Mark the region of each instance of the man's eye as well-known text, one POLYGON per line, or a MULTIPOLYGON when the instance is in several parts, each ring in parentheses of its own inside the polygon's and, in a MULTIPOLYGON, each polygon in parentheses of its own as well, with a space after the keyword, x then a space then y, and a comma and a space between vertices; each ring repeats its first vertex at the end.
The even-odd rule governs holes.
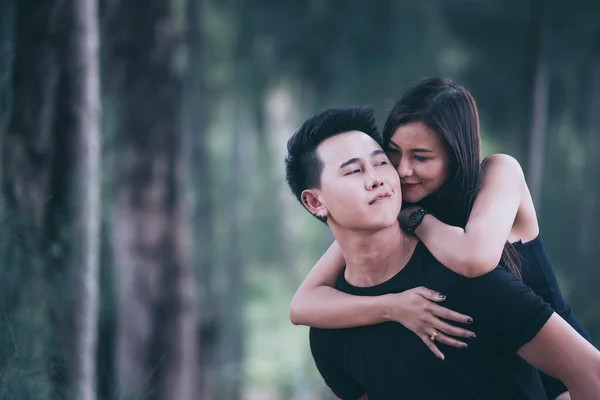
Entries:
POLYGON ((345 176, 347 175, 356 174, 354 173, 359 173, 360 171, 360 169, 357 169, 350 171, 344 174, 345 176))
POLYGON ((385 161, 382 161, 376 164, 377 166, 381 166, 389 164, 388 163, 388 162, 384 160, 385 161))

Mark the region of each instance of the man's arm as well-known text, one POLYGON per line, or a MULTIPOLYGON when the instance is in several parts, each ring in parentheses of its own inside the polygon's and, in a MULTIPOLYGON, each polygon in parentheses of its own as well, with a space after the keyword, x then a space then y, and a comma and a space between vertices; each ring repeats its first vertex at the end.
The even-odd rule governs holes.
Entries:
POLYGON ((536 368, 562 381, 568 388, 572 400, 595 400, 600 398, 600 352, 582 337, 555 312, 534 338, 518 350, 519 355, 536 368))
POLYGON ((569 390, 572 400, 600 400, 600 353, 584 339, 559 316, 537 295, 509 272, 502 268, 497 268, 487 274, 473 279, 464 279, 460 287, 465 297, 474 300, 465 305, 474 320, 473 328, 478 334, 478 339, 506 354, 516 353, 538 369, 562 381, 569 390))
POLYGON ((363 400, 367 398, 366 392, 342 365, 344 363, 339 359, 345 352, 339 351, 340 337, 332 336, 332 332, 315 328, 311 328, 309 334, 309 340, 312 355, 318 370, 327 385, 336 397, 342 400, 363 400))

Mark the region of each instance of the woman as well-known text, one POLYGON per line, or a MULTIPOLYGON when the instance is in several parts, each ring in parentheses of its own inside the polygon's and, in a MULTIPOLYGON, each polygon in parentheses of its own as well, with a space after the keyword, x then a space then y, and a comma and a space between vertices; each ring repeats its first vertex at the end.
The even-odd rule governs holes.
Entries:
MULTIPOLYGON (((589 341, 589 336, 572 315, 561 294, 541 237, 533 203, 520 166, 516 160, 506 155, 492 155, 481 163, 478 115, 474 100, 466 89, 448 80, 434 78, 421 81, 398 100, 387 119, 383 133, 384 146, 401 179, 403 200, 414 205, 403 209, 399 218, 402 227, 414 233, 438 260, 456 273, 470 278, 486 274, 500 263, 517 275, 583 336, 589 341)), ((291 306, 292 323, 324 328, 342 328, 392 321, 399 322, 419 336, 438 357, 444 358, 434 341, 462 348, 466 343, 450 336, 474 338, 474 333, 451 325, 440 318, 470 324, 470 318, 442 307, 436 303, 445 300, 443 295, 424 288, 372 298, 352 296, 333 289, 345 262, 335 241, 311 271, 296 293, 291 306)), ((556 399, 562 392, 567 399, 566 386, 551 377, 543 376, 543 385, 550 399, 556 399)))

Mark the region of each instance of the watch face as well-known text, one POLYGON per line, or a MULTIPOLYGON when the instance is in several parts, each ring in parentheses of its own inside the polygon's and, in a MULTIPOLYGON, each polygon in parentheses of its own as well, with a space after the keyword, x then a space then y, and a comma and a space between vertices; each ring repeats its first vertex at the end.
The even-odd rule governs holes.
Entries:
POLYGON ((413 212, 410 216, 409 221, 408 221, 410 226, 418 222, 421 213, 420 210, 413 212))

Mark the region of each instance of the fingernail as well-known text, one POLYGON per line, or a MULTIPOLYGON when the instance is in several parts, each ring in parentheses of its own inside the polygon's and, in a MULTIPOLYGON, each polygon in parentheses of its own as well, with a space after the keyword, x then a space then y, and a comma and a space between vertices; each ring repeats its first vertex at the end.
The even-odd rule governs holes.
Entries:
POLYGON ((472 324, 473 322, 473 320, 470 316, 467 320, 468 325, 469 324, 472 324))
POLYGON ((473 333, 470 337, 470 339, 475 339, 476 337, 475 333, 474 335, 473 333))
POLYGON ((437 297, 440 298, 445 298, 446 296, 444 294, 438 293, 437 297))
POLYGON ((465 343, 463 343, 462 346, 462 348, 466 348, 469 346, 465 343))

